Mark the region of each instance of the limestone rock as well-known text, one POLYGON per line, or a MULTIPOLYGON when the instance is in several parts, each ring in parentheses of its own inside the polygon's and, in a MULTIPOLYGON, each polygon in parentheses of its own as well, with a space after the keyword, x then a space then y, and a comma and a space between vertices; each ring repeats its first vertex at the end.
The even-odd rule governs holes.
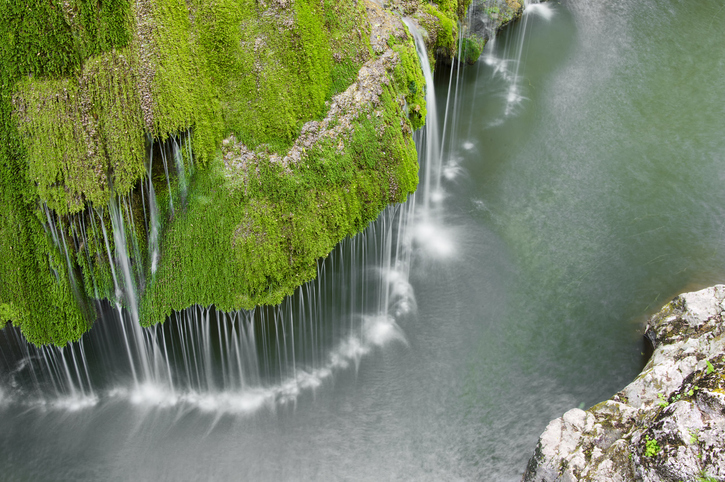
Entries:
POLYGON ((635 380, 610 399, 587 410, 573 409, 549 423, 541 437, 523 478, 523 482, 588 481, 725 481, 725 314, 725 285, 719 285, 696 292, 681 294, 650 319, 645 331, 655 349, 650 361, 635 380))

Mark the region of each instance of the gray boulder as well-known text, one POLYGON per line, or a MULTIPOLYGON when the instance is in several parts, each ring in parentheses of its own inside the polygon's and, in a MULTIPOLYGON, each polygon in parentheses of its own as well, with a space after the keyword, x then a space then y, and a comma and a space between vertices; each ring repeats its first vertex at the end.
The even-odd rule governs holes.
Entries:
POLYGON ((725 481, 725 322, 725 285, 718 285, 700 291, 679 295, 649 320, 645 333, 654 346, 653 355, 644 369, 634 381, 610 399, 587 410, 573 409, 549 423, 541 437, 523 478, 523 482, 586 481, 725 481))

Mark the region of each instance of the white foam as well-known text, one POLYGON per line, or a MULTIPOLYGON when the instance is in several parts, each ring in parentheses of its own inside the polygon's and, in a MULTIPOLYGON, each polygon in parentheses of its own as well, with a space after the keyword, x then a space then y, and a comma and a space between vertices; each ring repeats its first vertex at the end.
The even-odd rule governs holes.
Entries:
POLYGON ((407 345, 407 340, 393 318, 390 316, 380 316, 366 319, 365 318, 364 330, 366 342, 381 347, 392 341, 397 340, 407 345))
POLYGON ((48 406, 53 409, 75 412, 92 407, 98 404, 99 400, 98 396, 69 396, 67 397, 62 397, 54 400, 48 403, 48 406))
POLYGON ((423 247, 429 253, 439 257, 447 257, 453 254, 455 250, 455 246, 447 229, 443 226, 434 224, 430 222, 421 222, 415 227, 414 236, 417 243, 423 247))
POLYGON ((521 94, 518 87, 518 83, 514 82, 510 87, 506 95, 506 116, 509 116, 515 113, 516 109, 521 106, 522 102, 528 99, 521 94))
POLYGON ((432 192, 430 197, 431 201, 435 203, 439 203, 443 201, 445 199, 446 195, 445 191, 441 189, 437 189, 432 192))
POLYGON ((463 169, 456 164, 450 163, 444 167, 443 172, 444 177, 448 180, 452 180, 459 176, 463 173, 463 169))
POLYGON ((251 414, 270 404, 272 395, 269 391, 259 389, 234 392, 205 393, 191 392, 183 396, 181 401, 186 404, 194 406, 203 412, 228 413, 239 414, 251 414))
MULTIPOLYGON (((298 368, 293 376, 283 380, 278 384, 267 387, 253 387, 237 390, 199 392, 194 390, 179 392, 173 390, 166 386, 149 383, 144 383, 133 389, 118 387, 108 392, 108 397, 127 401, 142 408, 167 408, 171 407, 192 408, 206 413, 248 415, 256 412, 266 407, 273 408, 275 404, 284 404, 294 401, 306 390, 313 390, 319 387, 337 372, 348 368, 354 363, 357 367, 361 358, 369 353, 376 347, 382 347, 393 341, 398 341, 407 345, 407 340, 392 316, 383 315, 372 317, 363 317, 362 338, 352 334, 338 344, 330 353, 324 366, 312 369, 298 368)), ((391 282, 393 298, 408 300, 412 295, 412 288, 401 273, 390 272, 387 277, 391 282)), ((76 407, 68 403, 67 408, 72 411, 76 407)), ((79 409, 85 405, 78 405, 79 409)))
POLYGON ((407 274, 396 270, 390 269, 382 273, 387 283, 390 296, 388 309, 388 313, 395 319, 397 319, 412 312, 416 311, 417 307, 414 290, 409 281, 407 274))
POLYGON ((174 392, 162 386, 151 383, 143 383, 138 387, 125 395, 131 400, 129 401, 135 405, 158 406, 163 407, 176 405, 178 402, 178 398, 174 392))
POLYGON ((500 75, 505 81, 510 82, 513 80, 514 75, 508 65, 516 61, 509 59, 504 59, 496 57, 492 53, 484 58, 484 62, 489 66, 493 67, 493 75, 500 75))
POLYGON ((525 14, 531 13, 536 14, 542 17, 546 20, 550 20, 554 15, 554 11, 551 6, 547 3, 536 3, 527 5, 524 11, 525 14))

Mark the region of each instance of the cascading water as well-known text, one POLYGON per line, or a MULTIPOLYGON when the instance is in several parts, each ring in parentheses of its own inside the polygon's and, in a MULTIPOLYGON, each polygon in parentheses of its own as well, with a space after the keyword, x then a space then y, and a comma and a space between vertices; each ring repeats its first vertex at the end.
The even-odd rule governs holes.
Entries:
POLYGON ((440 138, 438 124, 437 104, 433 84, 433 77, 425 45, 421 35, 409 19, 404 19, 405 22, 413 36, 426 83, 426 106, 427 112, 426 123, 423 129, 416 134, 417 146, 426 145, 424 149, 419 149, 420 159, 423 166, 422 183, 423 212, 427 214, 431 207, 432 196, 438 191, 441 165, 440 160, 440 138))
MULTIPOLYGON (((326 261, 319 263, 317 279, 306 284, 278 307, 260 307, 251 311, 224 313, 209 307, 192 307, 172 315, 164 324, 145 329, 140 326, 139 297, 148 276, 153 277, 158 265, 161 216, 153 179, 155 146, 149 141, 148 176, 140 186, 143 221, 134 219, 133 199, 114 195, 106 210, 91 211, 78 219, 79 242, 88 245, 88 229, 102 242, 103 256, 108 259, 113 285, 113 298, 98 305, 103 317, 83 339, 64 348, 27 346, 12 327, 2 332, 4 351, 20 354, 5 362, 9 367, 4 385, 20 388, 3 393, 4 403, 75 411, 122 400, 141 407, 191 409, 218 414, 250 414, 295 402, 302 395, 332 381, 341 371, 358 369, 363 358, 391 343, 409 344, 403 329, 416 311, 416 297, 409 279, 413 252, 443 258, 453 253, 452 230, 444 221, 444 193, 442 180, 457 177, 457 162, 450 147, 456 144, 461 66, 450 69, 441 136, 433 76, 422 36, 411 21, 406 21, 423 67, 428 115, 425 129, 414 134, 422 167, 420 193, 411 196, 407 203, 387 208, 362 234, 340 243, 326 261), (144 267, 141 245, 134 234, 141 225, 146 230, 148 272, 144 267), (444 167, 444 151, 450 156, 444 167)), ((193 168, 189 134, 184 141, 173 137, 158 145, 168 196, 168 211, 173 217, 186 201, 188 186, 184 154, 193 168), (169 163, 173 162, 177 172, 173 187, 169 163)), ((46 209, 49 231, 60 252, 65 252, 69 273, 74 270, 50 213, 46 209)))
MULTIPOLYGON (((422 167, 421 180, 422 186, 416 194, 422 196, 422 204, 419 208, 415 220, 409 227, 410 237, 430 255, 441 257, 449 256, 454 251, 450 228, 445 225, 443 208, 446 195, 441 184, 442 174, 450 178, 455 166, 452 158, 443 166, 445 130, 451 113, 450 95, 454 71, 459 72, 459 68, 452 68, 448 81, 449 85, 445 108, 443 112, 444 134, 439 131, 437 105, 432 72, 428 59, 424 41, 421 34, 411 19, 403 19, 413 37, 426 81, 426 102, 428 114, 425 127, 414 134, 422 167)), ((453 100, 453 105, 457 105, 457 90, 453 100)))
MULTIPOLYGON (((139 297, 144 288, 147 275, 153 277, 158 266, 161 219, 153 178, 155 145, 149 141, 148 176, 140 185, 143 222, 134 219, 133 198, 113 196, 106 210, 92 210, 78 218, 83 246, 88 246, 87 223, 103 251, 94 254, 107 258, 113 287, 111 303, 100 303, 101 319, 82 340, 63 349, 24 347, 17 332, 9 327, 2 335, 13 337, 4 341, 22 352, 18 365, 10 370, 11 384, 18 384, 24 375, 39 381, 34 384, 34 398, 5 397, 20 403, 60 406, 51 399, 74 400, 73 408, 88 406, 107 400, 125 399, 137 404, 160 406, 189 406, 204 410, 244 413, 295 400, 302 391, 313 389, 343 370, 358 366, 362 357, 391 342, 407 343, 400 324, 415 310, 416 302, 409 278, 415 195, 405 204, 388 208, 364 233, 340 243, 326 262, 320 262, 318 279, 306 284, 280 306, 224 314, 211 307, 194 307, 173 314, 165 324, 148 329, 140 327, 139 297), (135 234, 139 228, 145 228, 149 267, 145 270, 141 246, 135 234), (56 394, 49 399, 44 384, 53 384, 56 394), (126 359, 126 368, 111 360, 126 359)), ((432 114, 424 139, 419 139, 424 168, 423 217, 431 219, 433 193, 440 187, 440 148, 432 75, 419 34, 414 30, 428 85, 427 98, 432 114)), ((173 137, 158 145, 168 192, 168 209, 172 216, 179 210, 173 199, 185 202, 188 186, 184 155, 190 171, 193 166, 189 134, 186 139, 173 137), (176 167, 176 197, 169 170, 170 159, 176 167)), ((56 245, 64 251, 50 213, 46 210, 48 229, 56 245)), ((90 249, 85 249, 88 266, 92 265, 90 249)), ((91 272, 95 293, 99 292, 91 272)))
MULTIPOLYGON (((41 384, 36 384, 40 398, 25 399, 22 403, 77 408, 99 402, 94 386, 101 398, 125 398, 135 403, 165 406, 190 405, 203 410, 247 412, 293 400, 303 390, 317 387, 340 370, 359 363, 362 356, 392 341, 406 342, 398 322, 415 310, 415 297, 408 281, 409 253, 403 234, 413 209, 413 203, 388 208, 367 234, 342 242, 330 257, 329 266, 322 264, 318 278, 300 288, 296 296, 288 299, 281 306, 225 314, 210 308, 193 307, 173 315, 166 324, 147 330, 141 328, 137 320, 136 281, 126 250, 125 227, 116 202, 112 202, 110 216, 113 222, 113 239, 116 251, 113 257, 113 274, 119 300, 103 309, 104 317, 84 339, 63 349, 26 345, 13 328, 7 328, 2 334, 13 338, 16 349, 29 351, 11 372, 13 383, 24 373, 32 378, 40 378, 56 387, 56 397, 75 401, 60 405, 43 393, 41 384), (104 380, 92 380, 85 357, 84 343, 90 343, 94 352, 100 350, 113 358, 124 357, 114 342, 121 334, 124 344, 133 385, 104 386, 104 380), (380 267, 373 271, 356 267, 362 257, 380 267), (322 306, 337 307, 330 311, 322 306)), ((107 362, 103 370, 115 371, 107 362)))
POLYGON ((185 166, 184 163, 182 148, 180 147, 176 137, 172 135, 171 140, 171 150, 176 168, 177 172, 178 187, 182 203, 183 205, 186 201, 188 186, 185 166))
MULTIPOLYGON (((156 194, 151 173, 153 172, 153 143, 149 141, 149 163, 147 171, 149 173, 148 178, 148 203, 149 207, 148 226, 149 240, 148 245, 149 257, 151 265, 150 272, 152 277, 156 272, 160 255, 159 248, 159 240, 160 222, 156 194)), ((144 213, 147 211, 144 208, 144 213)))
MULTIPOLYGON (((170 365, 160 363, 158 355, 161 351, 154 336, 141 328, 139 321, 139 295, 144 290, 147 274, 153 277, 158 266, 161 220, 153 179, 153 142, 149 142, 148 175, 139 185, 143 215, 142 224, 138 225, 134 213, 135 200, 133 194, 112 197, 106 210, 90 208, 83 212, 62 218, 43 205, 46 232, 64 260, 63 266, 77 302, 87 311, 81 283, 87 284, 95 299, 109 297, 116 315, 109 315, 109 309, 102 309, 106 314, 92 331, 103 332, 99 325, 117 324, 111 335, 103 335, 98 338, 88 334, 79 341, 62 348, 51 346, 36 347, 26 343, 16 330, 10 327, 3 331, 9 356, 3 353, 10 383, 19 389, 18 394, 31 390, 36 398, 28 398, 9 391, 5 400, 21 400, 25 403, 43 403, 70 408, 89 406, 99 401, 93 388, 100 383, 90 374, 99 368, 90 366, 86 354, 97 350, 98 342, 107 345, 102 351, 111 352, 110 347, 122 342, 131 380, 136 390, 148 383, 171 385, 170 365), (94 266, 106 259, 112 285, 109 291, 103 291, 94 266), (142 246, 137 233, 145 228, 148 257, 142 254, 142 246), (76 277, 76 262, 84 262, 83 279, 76 277), (73 243, 79 256, 77 261, 69 255, 68 242, 73 243), (25 387, 20 380, 30 381, 25 387), (149 261, 148 274, 145 259, 149 261)), ((172 152, 176 168, 176 181, 183 206, 188 183, 184 160, 185 155, 192 167, 190 134, 179 138, 173 138, 159 145, 160 152, 172 152)), ((51 251, 50 266, 59 278, 60 265, 51 251)), ((173 195, 170 177, 166 176, 169 193, 169 210, 173 212, 173 195)), ((116 362, 105 364, 106 373, 118 372, 116 362)))
POLYGON ((507 38, 502 51, 498 53, 495 30, 488 29, 489 40, 482 54, 483 61, 493 68, 493 75, 501 78, 506 84, 505 91, 501 94, 505 102, 505 106, 503 118, 498 118, 490 122, 492 126, 502 124, 504 118, 516 114, 519 110, 523 101, 527 99, 522 81, 523 77, 520 70, 527 53, 525 47, 530 15, 537 15, 546 20, 550 20, 553 14, 553 10, 547 2, 541 3, 537 1, 525 1, 520 27, 513 31, 509 28, 506 32, 507 38))

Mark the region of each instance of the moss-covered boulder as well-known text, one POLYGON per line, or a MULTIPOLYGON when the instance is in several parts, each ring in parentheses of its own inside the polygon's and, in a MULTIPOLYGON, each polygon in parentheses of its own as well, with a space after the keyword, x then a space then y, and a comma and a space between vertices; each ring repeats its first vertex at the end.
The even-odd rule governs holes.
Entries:
MULTIPOLYGON (((397 14, 363 0, 219 0, 112 0, 100 3, 84 0, 0 2, 0 280, 0 318, 15 323, 31 343, 63 345, 87 332, 95 317, 91 300, 109 298, 131 309, 138 304, 144 325, 162 321, 172 310, 200 304, 233 309, 277 302, 315 274, 316 262, 343 238, 362 230, 387 204, 402 201, 417 185, 417 160, 411 133, 425 122, 424 84, 413 43, 397 14)), ((443 9, 458 9, 455 0, 443 9)))
POLYGON ((423 121, 407 105, 425 103, 419 96, 424 84, 409 37, 400 19, 387 15, 374 4, 368 4, 370 18, 385 20, 371 23, 371 37, 386 39, 381 43, 373 42, 373 55, 358 72, 355 83, 332 98, 324 118, 304 124, 298 137, 288 149, 277 153, 266 145, 251 147, 234 134, 222 142, 222 156, 202 173, 197 174, 189 207, 177 218, 165 237, 158 274, 148 286, 142 304, 142 324, 161 322, 173 310, 180 310, 192 304, 213 305, 224 310, 248 309, 260 304, 277 304, 302 283, 316 277, 318 258, 326 256, 340 239, 361 231, 388 204, 404 201, 417 185, 417 155, 411 136, 415 123, 423 121))

